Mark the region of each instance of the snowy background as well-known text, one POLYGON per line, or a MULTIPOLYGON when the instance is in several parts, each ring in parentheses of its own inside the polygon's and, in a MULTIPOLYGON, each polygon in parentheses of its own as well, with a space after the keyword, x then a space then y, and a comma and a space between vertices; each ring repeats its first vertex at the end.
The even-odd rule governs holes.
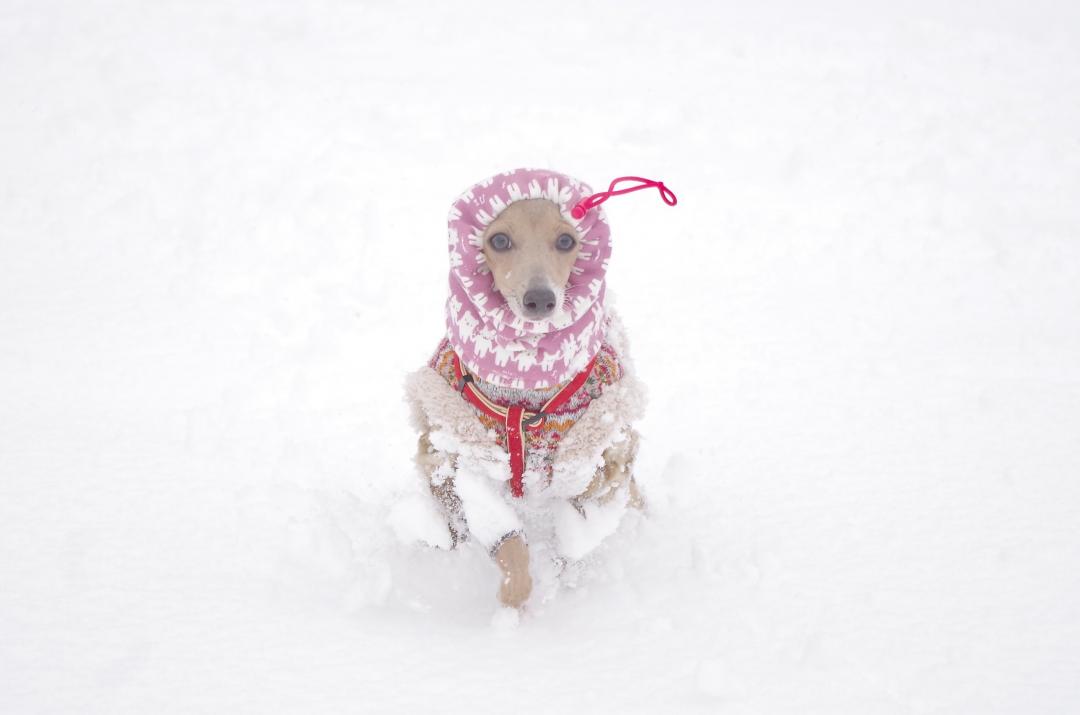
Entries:
POLYGON ((69 2, 0 0, 0 713, 714 712, 729 713, 1075 713, 1080 707, 1080 15, 1069 3, 800 4, 603 2, 525 4, 344 2, 69 2), (652 515, 625 525, 585 566, 576 588, 532 609, 516 629, 492 625, 496 574, 481 553, 431 551, 397 539, 386 518, 419 498, 401 382, 436 346, 443 324, 446 209, 476 179, 520 165, 557 168, 597 185, 628 172, 665 180, 681 199, 674 210, 643 193, 609 204, 615 251, 609 279, 651 398, 638 473, 652 515))

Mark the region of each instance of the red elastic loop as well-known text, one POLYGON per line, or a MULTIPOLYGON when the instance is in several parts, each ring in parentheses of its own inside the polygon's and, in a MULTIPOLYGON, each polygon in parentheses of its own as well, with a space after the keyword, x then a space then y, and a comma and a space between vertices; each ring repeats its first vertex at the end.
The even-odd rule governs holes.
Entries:
POLYGON ((663 201, 670 206, 677 205, 677 199, 674 193, 660 181, 656 181, 640 177, 630 176, 623 176, 613 180, 606 191, 596 193, 585 197, 576 204, 571 211, 571 217, 579 220, 584 217, 589 210, 601 204, 611 197, 653 187, 657 188, 663 201), (617 184, 624 181, 635 181, 639 184, 620 189, 615 188, 617 184))

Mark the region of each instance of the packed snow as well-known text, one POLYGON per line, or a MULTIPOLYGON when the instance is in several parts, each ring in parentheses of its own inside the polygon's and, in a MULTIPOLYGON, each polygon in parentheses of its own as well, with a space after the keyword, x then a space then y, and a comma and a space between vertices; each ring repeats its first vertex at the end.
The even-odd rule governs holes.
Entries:
POLYGON ((225 2, 4 0, 0 19, 0 713, 857 713, 1073 713, 1080 709, 1080 10, 1067 3, 665 3, 608 1, 564 3, 225 2), (496 609, 497 570, 480 548, 434 549, 445 539, 410 460, 416 447, 403 398, 404 375, 426 362, 442 334, 447 265, 444 217, 452 200, 475 180, 517 166, 552 167, 599 186, 624 173, 663 179, 680 197, 674 209, 640 193, 609 204, 614 250, 608 280, 650 399, 636 474, 648 504, 519 613, 496 609))

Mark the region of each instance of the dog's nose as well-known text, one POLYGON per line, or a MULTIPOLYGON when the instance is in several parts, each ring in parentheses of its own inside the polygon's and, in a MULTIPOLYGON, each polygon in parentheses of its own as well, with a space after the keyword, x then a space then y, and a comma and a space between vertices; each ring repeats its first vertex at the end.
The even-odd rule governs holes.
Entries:
POLYGON ((555 310, 555 295, 553 291, 549 289, 531 289, 526 292, 523 299, 523 303, 527 313, 534 317, 545 317, 555 310))

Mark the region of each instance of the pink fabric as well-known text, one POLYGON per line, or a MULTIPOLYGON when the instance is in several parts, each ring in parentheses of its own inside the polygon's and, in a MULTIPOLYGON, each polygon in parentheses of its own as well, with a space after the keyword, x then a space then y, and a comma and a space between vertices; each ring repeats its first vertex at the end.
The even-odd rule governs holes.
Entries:
POLYGON ((485 382, 517 389, 539 389, 566 382, 583 370, 600 349, 605 333, 605 275, 611 250, 609 228, 601 208, 591 210, 578 220, 570 214, 577 202, 592 193, 590 187, 568 176, 547 170, 517 169, 477 183, 454 202, 449 213, 450 295, 447 302, 447 338, 469 371, 485 382), (483 234, 487 226, 512 202, 528 199, 548 199, 556 204, 566 221, 576 228, 582 244, 567 287, 568 312, 559 320, 530 321, 519 318, 496 289, 481 252, 483 234))

